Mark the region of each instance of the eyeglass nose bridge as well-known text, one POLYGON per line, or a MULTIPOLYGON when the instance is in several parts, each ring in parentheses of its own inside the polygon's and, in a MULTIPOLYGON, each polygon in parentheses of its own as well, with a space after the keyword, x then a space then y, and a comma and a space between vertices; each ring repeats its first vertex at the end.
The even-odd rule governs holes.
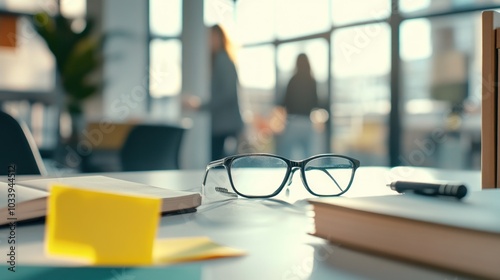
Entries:
MULTIPOLYGON (((290 165, 291 171, 288 177, 287 183, 286 186, 290 186, 292 183, 294 175, 296 171, 301 169, 302 167, 302 163, 297 161, 290 161, 290 165)), ((302 173, 301 176, 302 178, 302 173)), ((303 181, 303 178, 302 179, 303 181)))

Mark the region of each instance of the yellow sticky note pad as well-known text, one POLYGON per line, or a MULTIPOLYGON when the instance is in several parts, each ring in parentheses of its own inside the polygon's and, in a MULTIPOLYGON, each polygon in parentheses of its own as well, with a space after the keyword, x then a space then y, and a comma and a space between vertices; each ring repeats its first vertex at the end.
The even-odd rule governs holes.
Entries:
POLYGON ((160 216, 161 200, 156 198, 140 197, 109 193, 60 185, 52 185, 50 191, 46 229, 46 252, 51 255, 83 259, 97 265, 144 265, 153 263, 153 248, 160 216))

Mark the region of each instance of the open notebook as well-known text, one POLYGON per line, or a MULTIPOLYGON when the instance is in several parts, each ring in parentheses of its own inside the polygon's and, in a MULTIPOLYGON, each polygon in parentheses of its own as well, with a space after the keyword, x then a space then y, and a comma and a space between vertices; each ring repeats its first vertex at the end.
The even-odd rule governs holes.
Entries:
POLYGON ((0 197, 5 199, 0 199, 0 225, 4 225, 14 221, 18 222, 43 217, 46 215, 47 200, 49 196, 49 188, 52 183, 56 183, 76 187, 103 191, 107 192, 143 196, 150 196, 162 199, 161 213, 189 212, 197 207, 201 204, 201 197, 200 193, 174 190, 152 186, 144 184, 122 180, 104 176, 80 176, 78 177, 56 178, 47 178, 15 182, 15 196, 9 196, 15 199, 15 202, 8 200, 9 186, 7 183, 0 182, 0 197))

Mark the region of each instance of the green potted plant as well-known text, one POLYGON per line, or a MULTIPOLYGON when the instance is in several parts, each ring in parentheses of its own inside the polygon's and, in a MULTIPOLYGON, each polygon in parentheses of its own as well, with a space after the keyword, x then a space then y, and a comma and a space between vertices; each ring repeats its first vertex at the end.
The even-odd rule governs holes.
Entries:
POLYGON ((76 166, 72 163, 67 162, 65 154, 68 153, 68 147, 74 150, 77 146, 80 134, 84 127, 85 123, 83 111, 85 100, 99 92, 102 85, 102 81, 96 72, 101 68, 102 62, 101 52, 103 39, 104 35, 92 34, 94 24, 88 19, 85 26, 81 31, 76 31, 72 29, 72 20, 59 15, 52 16, 44 12, 33 15, 33 26, 37 33, 43 38, 46 43, 48 48, 54 56, 56 65, 56 88, 58 96, 64 99, 59 103, 61 112, 68 113, 71 119, 71 134, 65 138, 59 140, 61 145, 57 145, 54 156, 57 162, 69 167, 80 169, 80 166, 76 166))
POLYGON ((71 26, 73 21, 60 15, 52 16, 44 12, 36 14, 33 18, 33 24, 36 31, 45 41, 49 49, 54 56, 57 69, 57 83, 63 92, 64 104, 61 109, 69 113, 72 119, 72 134, 70 139, 76 140, 79 132, 78 125, 83 119, 83 105, 85 100, 98 92, 101 85, 101 80, 94 75, 102 63, 101 52, 101 38, 92 33, 93 25, 92 21, 87 20, 86 25, 80 32, 74 31, 71 26))
POLYGON ((55 16, 51 16, 46 13, 39 13, 34 16, 34 23, 35 29, 44 40, 55 58, 58 76, 65 96, 65 109, 71 114, 81 114, 83 111, 83 101, 97 92, 101 83, 92 76, 102 63, 100 52, 101 46, 101 39, 92 33, 93 25, 92 21, 88 20, 84 29, 79 32, 75 32, 71 27, 72 21, 60 15, 55 16))

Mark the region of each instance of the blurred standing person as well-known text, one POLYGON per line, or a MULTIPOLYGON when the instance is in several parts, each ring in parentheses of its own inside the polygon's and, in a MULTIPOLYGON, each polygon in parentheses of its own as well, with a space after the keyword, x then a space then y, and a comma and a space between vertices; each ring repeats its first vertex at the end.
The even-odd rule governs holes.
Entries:
POLYGON ((287 86, 283 101, 281 103, 285 111, 286 121, 284 131, 279 137, 277 151, 283 156, 294 159, 301 159, 312 155, 312 150, 314 130, 310 115, 313 110, 319 106, 316 81, 311 71, 309 60, 306 54, 302 53, 297 56, 295 72, 291 78, 287 86))
POLYGON ((238 77, 235 65, 231 56, 230 43, 223 29, 219 25, 215 25, 210 28, 210 41, 211 75, 211 94, 209 102, 202 104, 196 99, 192 98, 186 102, 187 106, 192 109, 204 109, 209 110, 211 117, 211 156, 212 160, 220 159, 226 156, 225 149, 226 140, 232 138, 237 142, 240 134, 243 130, 244 126, 240 111, 238 96, 238 77))

